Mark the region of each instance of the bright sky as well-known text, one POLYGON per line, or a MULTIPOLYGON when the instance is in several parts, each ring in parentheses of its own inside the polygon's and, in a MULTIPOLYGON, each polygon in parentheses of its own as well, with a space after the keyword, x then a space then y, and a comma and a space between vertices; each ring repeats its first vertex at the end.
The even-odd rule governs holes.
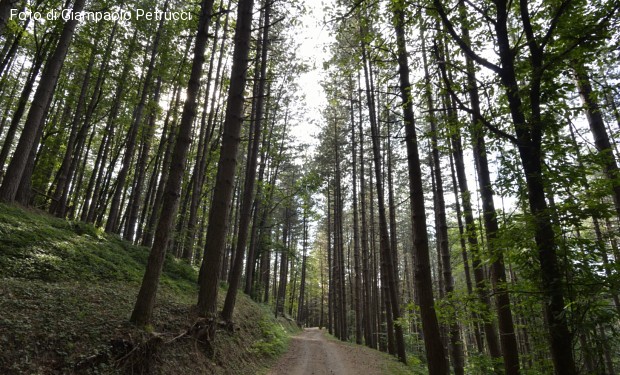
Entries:
POLYGON ((299 57, 307 61, 310 67, 310 71, 300 76, 297 81, 305 97, 305 110, 304 118, 292 125, 292 133, 298 140, 298 142, 310 144, 312 149, 317 145, 317 138, 322 120, 320 112, 326 105, 326 97, 320 83, 323 78, 322 65, 327 56, 324 50, 331 38, 328 31, 322 25, 324 14, 323 9, 325 1, 311 0, 302 0, 308 11, 301 19, 302 24, 299 34, 300 47, 297 52, 299 57))

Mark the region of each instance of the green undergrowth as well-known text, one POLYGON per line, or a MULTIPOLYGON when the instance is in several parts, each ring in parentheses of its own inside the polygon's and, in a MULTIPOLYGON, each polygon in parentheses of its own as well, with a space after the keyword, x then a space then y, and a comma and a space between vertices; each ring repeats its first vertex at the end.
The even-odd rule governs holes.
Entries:
POLYGON ((377 356, 381 358, 382 373, 393 375, 429 375, 425 364, 417 356, 411 355, 407 355, 407 364, 404 364, 398 360, 395 356, 361 345, 348 341, 341 341, 334 336, 325 332, 325 336, 329 339, 348 346, 355 347, 365 352, 370 356, 377 356))
MULTIPOLYGON (((115 235, 106 234, 100 229, 88 224, 63 220, 38 212, 29 211, 16 207, 0 205, 0 274, 4 277, 39 280, 53 282, 70 281, 127 282, 140 282, 149 253, 144 247, 134 246, 115 235)), ((196 271, 185 262, 175 259, 169 255, 166 260, 162 277, 162 284, 178 290, 192 290, 196 277, 196 271)))
POLYGON ((197 373, 220 374, 253 374, 263 371, 287 346, 289 333, 296 328, 286 320, 274 319, 266 307, 256 304, 243 294, 238 295, 233 328, 220 326, 214 340, 209 344, 197 340, 187 332, 197 321, 193 309, 197 296, 197 271, 187 264, 171 257, 167 258, 162 276, 153 324, 148 331, 141 330, 128 323, 148 256, 148 249, 132 245, 89 225, 61 220, 42 213, 0 204, 0 374, 192 374, 197 373))
POLYGON ((288 347, 291 334, 299 333, 301 330, 292 320, 281 317, 274 323, 272 316, 273 313, 268 305, 261 305, 264 311, 262 316, 254 322, 260 328, 263 338, 253 344, 251 350, 254 353, 271 357, 276 357, 284 353, 288 347))

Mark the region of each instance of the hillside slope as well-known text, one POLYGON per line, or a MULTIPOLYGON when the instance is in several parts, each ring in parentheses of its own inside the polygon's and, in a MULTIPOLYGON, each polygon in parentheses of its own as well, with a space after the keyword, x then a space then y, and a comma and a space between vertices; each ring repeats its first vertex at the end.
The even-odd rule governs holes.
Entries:
POLYGON ((134 303, 148 255, 148 249, 135 246, 88 225, 60 220, 44 214, 0 204, 0 339, 0 373, 5 374, 85 374, 143 373, 186 374, 196 373, 253 374, 263 371, 286 347, 288 334, 294 327, 274 320, 266 308, 256 304, 243 295, 239 295, 235 317, 237 332, 222 330, 210 346, 196 340, 186 333, 195 322, 192 307, 196 299, 196 270, 185 263, 168 256, 164 268, 152 330, 146 332, 137 329, 127 322, 134 303))

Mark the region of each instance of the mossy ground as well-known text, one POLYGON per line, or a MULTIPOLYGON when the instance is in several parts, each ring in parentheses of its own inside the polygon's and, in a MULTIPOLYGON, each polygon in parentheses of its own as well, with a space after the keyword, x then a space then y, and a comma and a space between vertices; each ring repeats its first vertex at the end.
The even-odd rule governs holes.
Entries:
POLYGON ((197 297, 196 281, 197 271, 190 266, 169 256, 166 260, 160 286, 152 331, 146 332, 128 323, 148 255, 148 249, 132 245, 89 225, 57 219, 45 214, 0 204, 0 349, 0 374, 135 373, 188 374, 198 373, 255 374, 272 362, 275 357, 286 349, 288 332, 296 329, 285 322, 275 321, 266 308, 256 304, 244 295, 239 295, 235 312, 236 332, 219 331, 212 345, 208 346, 183 333, 196 321, 192 309, 197 297))

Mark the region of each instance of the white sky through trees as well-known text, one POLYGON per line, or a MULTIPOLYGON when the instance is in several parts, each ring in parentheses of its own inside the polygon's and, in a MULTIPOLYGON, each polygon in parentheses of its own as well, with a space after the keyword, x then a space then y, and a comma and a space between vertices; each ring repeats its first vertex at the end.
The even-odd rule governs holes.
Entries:
POLYGON ((324 14, 323 10, 325 1, 319 0, 302 0, 307 12, 300 18, 301 26, 298 30, 299 34, 297 56, 308 63, 310 68, 308 72, 301 75, 297 80, 301 92, 305 98, 303 102, 304 109, 302 118, 295 119, 292 128, 292 135, 297 139, 298 143, 310 145, 309 156, 318 142, 317 137, 323 120, 320 112, 327 104, 325 93, 320 83, 323 78, 322 62, 328 58, 326 49, 333 38, 323 24, 324 14))

